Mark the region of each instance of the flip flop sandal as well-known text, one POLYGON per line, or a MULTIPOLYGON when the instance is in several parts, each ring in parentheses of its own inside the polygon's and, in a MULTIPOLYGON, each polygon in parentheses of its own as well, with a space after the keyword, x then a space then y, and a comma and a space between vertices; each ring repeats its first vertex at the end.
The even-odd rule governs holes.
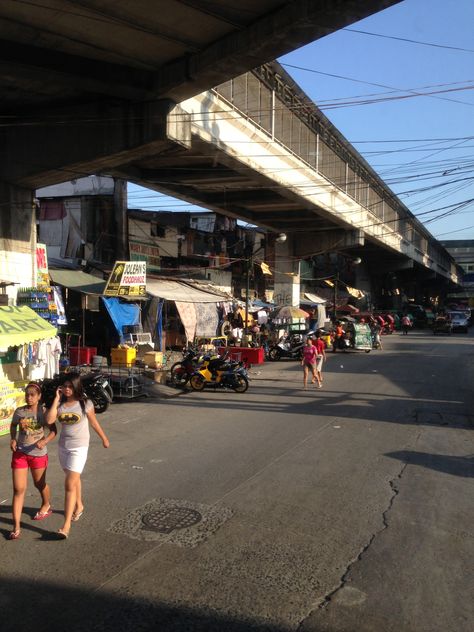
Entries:
POLYGON ((60 540, 61 539, 67 539, 69 535, 70 534, 66 532, 61 529, 58 529, 57 534, 60 540))
POLYGON ((84 512, 84 510, 80 511, 82 512, 77 513, 73 513, 71 520, 74 522, 76 522, 80 519, 84 512))
POLYGON ((33 520, 38 521, 42 520, 46 518, 51 515, 53 514, 51 505, 48 510, 46 512, 42 512, 38 511, 33 518, 33 520))
POLYGON ((20 538, 20 530, 16 530, 18 531, 12 531, 9 535, 9 540, 15 540, 20 538))

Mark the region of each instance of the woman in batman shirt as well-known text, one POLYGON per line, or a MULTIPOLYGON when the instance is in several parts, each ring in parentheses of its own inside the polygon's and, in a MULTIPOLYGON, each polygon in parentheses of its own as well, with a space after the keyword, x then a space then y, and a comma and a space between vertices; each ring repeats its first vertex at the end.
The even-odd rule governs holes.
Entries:
POLYGON ((104 448, 109 448, 109 440, 97 420, 92 402, 85 396, 79 373, 69 373, 65 378, 62 386, 58 388, 52 405, 46 415, 47 422, 51 425, 58 421, 60 428, 60 435, 58 446, 60 464, 65 473, 65 497, 64 522, 57 535, 62 539, 68 538, 72 522, 78 522, 84 511, 82 496, 81 474, 86 463, 90 438, 89 425, 95 431, 101 440, 104 448))

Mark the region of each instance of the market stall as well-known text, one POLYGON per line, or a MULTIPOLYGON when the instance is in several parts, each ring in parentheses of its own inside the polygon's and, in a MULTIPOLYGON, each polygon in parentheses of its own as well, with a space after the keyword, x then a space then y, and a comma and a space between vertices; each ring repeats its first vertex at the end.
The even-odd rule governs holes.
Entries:
POLYGON ((59 364, 60 347, 56 334, 56 328, 25 304, 20 306, 0 306, 0 435, 8 434, 12 416, 15 409, 24 403, 24 387, 29 380, 48 377, 55 372, 59 364))

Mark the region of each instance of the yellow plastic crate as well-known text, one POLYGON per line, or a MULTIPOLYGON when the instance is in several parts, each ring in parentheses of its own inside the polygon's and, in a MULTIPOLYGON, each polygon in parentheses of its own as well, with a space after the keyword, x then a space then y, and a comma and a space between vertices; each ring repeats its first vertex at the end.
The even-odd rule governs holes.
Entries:
POLYGON ((136 348, 111 348, 111 362, 112 366, 120 366, 118 365, 127 366, 131 366, 135 364, 136 356, 136 348))

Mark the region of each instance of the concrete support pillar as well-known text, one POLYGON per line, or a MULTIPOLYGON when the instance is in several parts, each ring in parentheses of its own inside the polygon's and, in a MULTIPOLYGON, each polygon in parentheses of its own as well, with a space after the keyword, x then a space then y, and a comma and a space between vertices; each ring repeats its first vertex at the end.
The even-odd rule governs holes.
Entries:
POLYGON ((128 233, 127 212, 128 201, 127 194, 127 185, 126 181, 117 178, 114 183, 114 211, 116 226, 117 237, 116 246, 116 260, 128 260, 129 258, 128 233))
MULTIPOLYGON (((363 262, 359 265, 355 266, 355 287, 365 293, 365 305, 367 309, 371 309, 373 305, 373 291, 371 278, 369 273, 368 266, 363 262)), ((364 304, 364 299, 359 303, 356 304, 359 306, 364 304)))
POLYGON ((300 298, 300 264, 299 260, 294 258, 293 254, 294 250, 293 241, 290 237, 283 243, 275 242, 275 268, 274 291, 273 300, 277 306, 289 305, 294 306, 299 306, 300 298))
MULTIPOLYGON (((14 186, 4 182, 0 182, 0 280, 19 284, 23 286, 36 286, 36 278, 35 256, 36 252, 36 221, 34 203, 34 191, 14 186)), ((7 286, 6 291, 12 299, 16 297, 17 286, 7 286)))

